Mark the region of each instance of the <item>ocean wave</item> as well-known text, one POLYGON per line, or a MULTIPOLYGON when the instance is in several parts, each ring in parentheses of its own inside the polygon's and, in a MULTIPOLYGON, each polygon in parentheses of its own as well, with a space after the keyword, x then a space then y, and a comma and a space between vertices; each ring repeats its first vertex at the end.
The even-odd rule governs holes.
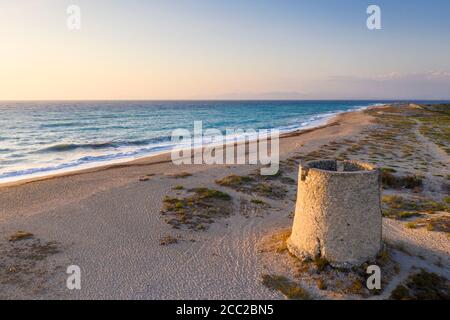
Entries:
MULTIPOLYGON (((0 180, 7 179, 30 176, 38 174, 49 174, 61 171, 66 171, 76 169, 80 169, 86 166, 93 167, 117 160, 129 160, 162 152, 170 151, 172 147, 172 144, 160 144, 138 149, 136 150, 125 152, 112 153, 94 156, 85 156, 75 160, 50 166, 30 168, 21 170, 12 170, 0 174, 0 180)), ((7 163, 3 161, 4 164, 7 163)))
MULTIPOLYGON (((50 157, 54 159, 54 163, 50 164, 48 162, 39 164, 35 167, 24 168, 19 170, 12 168, 6 172, 0 173, 0 180, 17 180, 28 176, 39 175, 45 175, 57 172, 64 172, 89 167, 99 166, 111 162, 121 162, 153 155, 163 152, 170 152, 174 145, 172 144, 170 134, 165 133, 158 137, 146 138, 141 136, 142 132, 138 132, 135 136, 129 136, 130 140, 120 139, 121 138, 108 140, 108 136, 104 134, 105 141, 87 143, 78 141, 74 142, 67 138, 68 143, 59 143, 52 145, 40 145, 41 149, 31 152, 36 153, 43 154, 42 158, 50 157), (70 152, 78 149, 79 152, 73 156, 70 152), (88 150, 93 150, 97 152, 88 152, 88 150)), ((289 123, 284 123, 284 125, 277 125, 271 129, 277 129, 282 133, 295 131, 301 129, 311 128, 322 125, 329 119, 335 115, 343 112, 364 109, 377 104, 365 105, 339 106, 335 109, 319 113, 315 113, 303 114, 295 118, 291 117, 289 123)), ((248 135, 244 136, 227 137, 234 140, 225 139, 227 143, 235 140, 247 139, 252 140, 257 139, 257 135, 248 135)), ((242 121, 236 123, 237 126, 242 125, 242 121)), ((158 132, 168 132, 167 127, 165 131, 162 130, 158 132)), ((253 121, 248 120, 243 122, 251 123, 253 121)), ((208 139, 204 142, 208 145, 208 139)), ((221 130, 224 134, 226 130, 221 130)), ((101 135, 97 137, 101 140, 101 135)), ((234 123, 230 122, 231 127, 234 123)), ((209 142, 214 143, 213 139, 209 142)), ((225 124, 222 123, 222 129, 225 124)), ((259 122, 255 121, 255 125, 259 122)), ((37 142, 34 147, 39 144, 37 142)))
POLYGON ((43 153, 62 152, 71 151, 77 149, 91 149, 95 150, 98 149, 103 149, 107 148, 116 147, 115 143, 107 142, 103 143, 98 143, 76 144, 58 144, 38 150, 37 152, 39 153, 43 153))
POLYGON ((51 128, 68 127, 72 127, 83 126, 83 123, 79 122, 71 122, 67 123, 55 123, 43 124, 39 127, 43 129, 46 128, 51 128))
POLYGON ((116 149, 121 147, 144 146, 150 146, 153 144, 169 141, 170 137, 166 136, 162 136, 149 139, 134 140, 128 141, 113 141, 109 142, 89 143, 66 143, 53 145, 36 151, 38 153, 46 153, 63 152, 72 151, 78 149, 88 149, 92 150, 111 149, 116 149))

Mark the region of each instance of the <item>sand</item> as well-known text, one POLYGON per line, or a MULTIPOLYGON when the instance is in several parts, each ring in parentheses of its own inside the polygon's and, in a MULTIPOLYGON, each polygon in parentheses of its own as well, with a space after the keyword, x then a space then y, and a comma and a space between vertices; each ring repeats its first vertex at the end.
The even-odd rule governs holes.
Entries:
MULTIPOLYGON (((233 174, 242 175, 254 172, 258 167, 239 165, 209 165, 174 166, 168 154, 117 165, 113 165, 66 174, 8 184, 0 187, 0 266, 5 270, 0 275, 0 298, 5 299, 267 299, 284 299, 283 295, 264 286, 261 281, 261 275, 283 269, 275 257, 263 255, 263 240, 281 229, 291 227, 296 185, 287 185, 287 196, 284 200, 255 196, 267 204, 259 207, 248 202, 256 197, 216 184, 215 180, 233 174), (203 187, 224 191, 232 197, 232 213, 229 218, 217 219, 205 232, 172 228, 161 213, 165 196, 185 195, 186 191, 173 189, 181 184, 185 189, 203 187), (65 269, 70 265, 78 265, 81 269, 81 290, 67 290, 65 269), (7 238, 19 230, 27 231, 34 236, 29 239, 11 243, 7 238), (168 237, 177 239, 177 243, 161 245, 161 238, 168 237), (175 178, 171 175, 187 172, 192 175, 184 178, 175 178), (18 256, 16 252, 27 252, 28 256, 18 256)), ((299 152, 306 154, 334 141, 354 140, 367 130, 374 130, 377 125, 372 114, 360 111, 338 115, 323 127, 286 135, 280 139, 281 160, 290 159, 299 152)), ((449 241, 445 234, 423 230, 406 230, 401 222, 385 219, 384 233, 387 240, 404 242, 408 247, 421 248, 421 253, 411 256, 397 252, 399 258, 405 265, 412 258, 449 277, 449 241), (434 264, 439 257, 445 267, 438 267, 434 264), (423 260, 417 255, 431 255, 423 260)), ((330 293, 317 293, 316 298, 343 298, 330 293)), ((409 273, 406 269, 397 277, 398 282, 409 273)), ((296 180, 295 167, 288 175, 296 180)), ((447 154, 440 153, 441 160, 448 160, 447 154)), ((427 140, 432 148, 438 147, 427 140)))

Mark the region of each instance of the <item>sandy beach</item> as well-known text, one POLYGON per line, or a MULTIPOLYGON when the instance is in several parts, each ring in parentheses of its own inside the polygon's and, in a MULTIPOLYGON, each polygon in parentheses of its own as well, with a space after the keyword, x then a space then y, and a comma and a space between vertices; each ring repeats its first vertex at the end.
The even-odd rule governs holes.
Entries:
POLYGON ((450 246, 448 226, 449 212, 445 199, 449 191, 449 167, 448 142, 434 132, 445 129, 446 124, 426 122, 435 112, 413 105, 377 107, 338 115, 321 127, 284 135, 280 140, 281 172, 275 178, 266 180, 256 176, 258 166, 242 165, 173 165, 168 154, 66 174, 0 185, 0 299, 285 299, 286 293, 269 287, 263 280, 266 275, 282 276, 300 285, 315 299, 388 299, 393 290, 415 270, 422 268, 450 279, 450 246), (328 284, 327 289, 318 289, 316 273, 306 271, 299 276, 299 263, 287 253, 282 243, 291 228, 295 201, 298 162, 321 158, 356 159, 373 163, 395 177, 420 176, 421 183, 416 186, 385 186, 383 204, 385 211, 383 222, 383 236, 389 250, 386 265, 389 280, 380 294, 371 295, 361 288, 352 288, 352 280, 330 270, 322 275, 328 284), (170 198, 196 200, 196 188, 206 188, 224 193, 230 198, 212 199, 210 204, 223 211, 187 225, 171 213, 170 198), (82 273, 82 290, 68 290, 66 286, 66 268, 71 265, 79 265, 82 273), (249 186, 223 183, 223 178, 231 176, 245 177, 250 175, 249 186), (415 202, 415 214, 401 215, 399 205, 408 201, 415 202), (10 239, 19 231, 27 232, 20 240, 10 239))

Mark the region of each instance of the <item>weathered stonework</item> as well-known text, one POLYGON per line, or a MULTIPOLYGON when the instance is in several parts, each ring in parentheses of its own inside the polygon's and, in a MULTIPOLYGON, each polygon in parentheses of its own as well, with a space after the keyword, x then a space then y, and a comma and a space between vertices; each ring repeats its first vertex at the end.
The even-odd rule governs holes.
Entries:
POLYGON ((326 258, 333 266, 342 267, 348 267, 362 263, 376 256, 381 247, 382 233, 382 217, 380 201, 380 195, 381 191, 379 170, 368 164, 352 161, 321 160, 310 162, 305 165, 300 166, 297 199, 293 229, 287 245, 290 252, 301 259, 313 259, 317 257, 326 258))

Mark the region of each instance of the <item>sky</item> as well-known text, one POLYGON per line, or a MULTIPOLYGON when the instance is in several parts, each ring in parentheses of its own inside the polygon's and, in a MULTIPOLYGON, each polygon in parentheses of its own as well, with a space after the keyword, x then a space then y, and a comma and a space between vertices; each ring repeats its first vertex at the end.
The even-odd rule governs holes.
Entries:
POLYGON ((38 0, 0 0, 0 100, 84 100, 211 99, 450 99, 450 1, 446 0, 270 0, 38 0), (369 30, 366 25, 367 16, 366 9, 373 3, 381 8, 381 30, 369 30), (68 5, 78 5, 81 11, 81 30, 71 30, 67 27, 68 5))

